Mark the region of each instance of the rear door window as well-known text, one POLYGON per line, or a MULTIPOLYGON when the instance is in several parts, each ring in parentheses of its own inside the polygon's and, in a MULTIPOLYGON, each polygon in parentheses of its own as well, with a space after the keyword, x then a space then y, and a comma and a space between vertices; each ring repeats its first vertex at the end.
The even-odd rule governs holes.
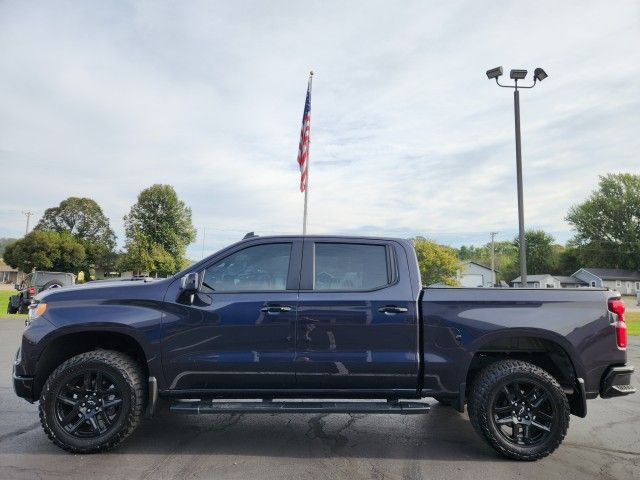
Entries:
POLYGON ((372 290, 386 286, 392 282, 389 253, 388 249, 385 245, 338 243, 316 243, 314 250, 314 290, 320 291, 343 290, 372 290))

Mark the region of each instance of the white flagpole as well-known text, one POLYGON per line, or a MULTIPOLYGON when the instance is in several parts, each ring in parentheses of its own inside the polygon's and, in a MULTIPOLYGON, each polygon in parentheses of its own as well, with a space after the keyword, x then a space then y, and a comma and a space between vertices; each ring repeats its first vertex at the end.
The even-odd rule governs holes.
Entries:
MULTIPOLYGON (((306 235, 307 231, 308 205, 309 177, 310 169, 310 141, 311 121, 310 117, 309 124, 309 137, 307 149, 306 172, 305 182, 304 197, 303 229, 303 235, 306 235)), ((313 71, 311 71, 310 74, 308 86, 310 101, 311 103, 311 93, 312 85, 313 71)))

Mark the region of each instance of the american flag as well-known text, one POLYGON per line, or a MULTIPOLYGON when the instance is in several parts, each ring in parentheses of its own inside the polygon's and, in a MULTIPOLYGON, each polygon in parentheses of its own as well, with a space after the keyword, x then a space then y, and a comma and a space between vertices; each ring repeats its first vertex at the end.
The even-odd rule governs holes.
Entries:
POLYGON ((313 73, 311 73, 309 80, 302 122, 298 156, 297 161, 299 165, 301 175, 300 184, 300 191, 304 193, 307 184, 308 166, 309 152, 311 109, 311 82, 313 73))

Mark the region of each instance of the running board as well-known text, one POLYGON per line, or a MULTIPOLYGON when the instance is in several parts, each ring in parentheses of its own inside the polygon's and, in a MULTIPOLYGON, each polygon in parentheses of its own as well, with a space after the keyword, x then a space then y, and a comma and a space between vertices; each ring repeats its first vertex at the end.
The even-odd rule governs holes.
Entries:
POLYGON ((352 413, 375 414, 425 414, 429 412, 430 407, 427 403, 415 402, 313 402, 267 401, 233 402, 199 401, 176 401, 170 407, 171 412, 185 414, 208 414, 279 413, 352 413))

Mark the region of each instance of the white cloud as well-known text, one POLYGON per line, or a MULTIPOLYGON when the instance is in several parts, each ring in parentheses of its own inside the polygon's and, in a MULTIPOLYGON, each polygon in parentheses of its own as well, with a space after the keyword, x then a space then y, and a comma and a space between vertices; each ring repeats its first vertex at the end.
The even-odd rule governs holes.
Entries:
MULTIPOLYGON (((489 230, 500 230, 508 238, 517 230, 512 100, 510 90, 499 89, 485 78, 484 71, 492 66, 545 68, 551 77, 531 91, 522 91, 523 153, 525 168, 525 210, 527 225, 546 228, 563 240, 570 235, 563 218, 569 206, 583 199, 597 184, 597 175, 612 171, 640 172, 639 151, 640 92, 634 81, 639 76, 640 8, 637 2, 466 2, 223 2, 130 2, 73 2, 68 4, 4 2, 0 5, 0 175, 4 181, 0 214, 0 236, 19 235, 23 228, 22 208, 41 212, 70 195, 90 195, 100 203, 121 236, 122 218, 141 189, 153 183, 171 183, 192 208, 197 228, 207 227, 206 253, 240 237, 244 231, 292 233, 300 230, 302 203, 295 160, 307 72, 313 67, 310 224, 311 232, 360 232, 401 235, 427 234, 447 242, 484 242, 489 230)), ((202 238, 189 251, 199 257, 202 238)))

